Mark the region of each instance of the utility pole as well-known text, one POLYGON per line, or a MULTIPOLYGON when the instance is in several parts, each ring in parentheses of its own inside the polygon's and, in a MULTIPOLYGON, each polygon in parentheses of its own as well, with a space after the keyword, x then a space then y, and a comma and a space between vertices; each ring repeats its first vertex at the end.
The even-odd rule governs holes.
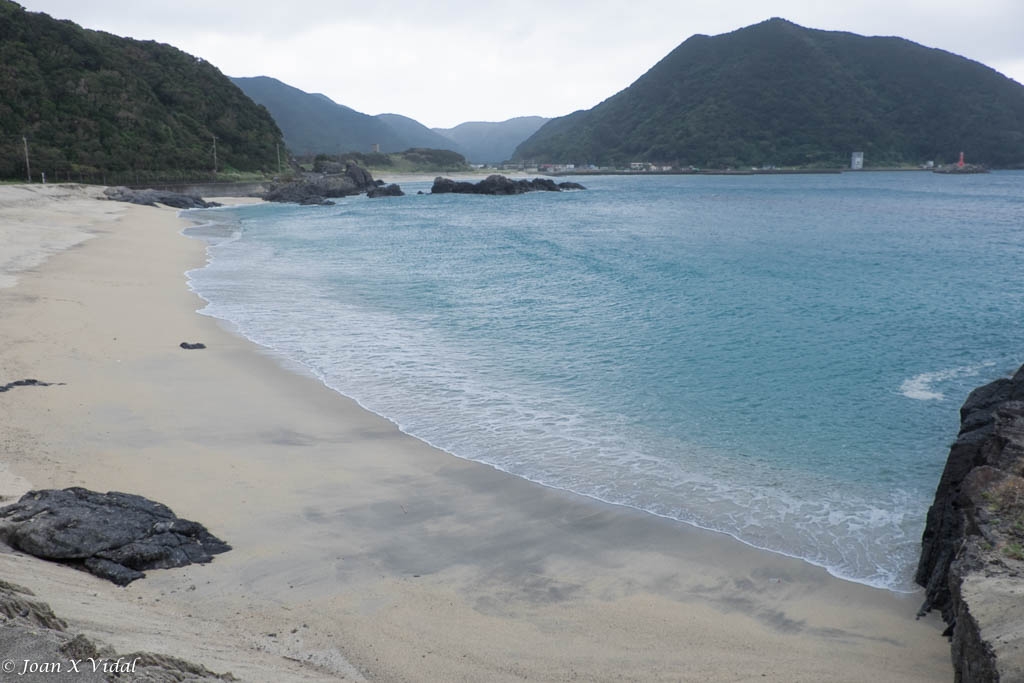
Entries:
POLYGON ((27 177, 27 181, 31 184, 31 174, 30 167, 28 146, 27 141, 27 137, 23 136, 23 140, 25 155, 27 177))
POLYGON ((277 154, 277 161, 278 173, 280 176, 281 172, 281 163, 280 154, 279 143, 275 143, 275 146, 277 154))
POLYGON ((217 170, 218 165, 217 160, 216 135, 213 135, 213 170, 214 176, 216 176, 217 170))

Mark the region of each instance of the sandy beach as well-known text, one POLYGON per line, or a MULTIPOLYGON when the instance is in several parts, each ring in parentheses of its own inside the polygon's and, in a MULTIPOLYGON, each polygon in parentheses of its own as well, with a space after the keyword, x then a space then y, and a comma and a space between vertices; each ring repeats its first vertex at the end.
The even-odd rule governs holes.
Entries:
POLYGON ((31 488, 81 487, 139 493, 169 506, 180 516, 200 522, 235 548, 207 565, 151 572, 124 589, 75 570, 0 548, 0 577, 32 589, 75 629, 124 651, 143 649, 189 659, 246 681, 372 680, 377 681, 950 681, 950 651, 937 616, 914 620, 921 599, 842 581, 807 563, 747 547, 731 538, 531 483, 441 452, 409 436, 197 311, 204 303, 188 289, 184 273, 205 263, 205 243, 180 234, 189 223, 172 209, 139 207, 98 200, 98 189, 73 186, 0 186, 0 384, 30 377, 55 384, 0 392, 0 492, 7 503, 31 488), (205 350, 183 351, 182 341, 205 343, 205 350))

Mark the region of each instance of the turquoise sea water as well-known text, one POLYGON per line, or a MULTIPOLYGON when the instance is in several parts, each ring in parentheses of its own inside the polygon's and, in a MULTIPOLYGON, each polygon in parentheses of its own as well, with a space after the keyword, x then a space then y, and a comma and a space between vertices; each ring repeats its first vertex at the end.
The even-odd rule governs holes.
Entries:
POLYGON ((582 177, 588 191, 502 197, 414 194, 430 183, 407 184, 405 198, 344 199, 335 207, 264 205, 192 214, 210 224, 193 231, 210 240, 210 264, 189 274, 192 288, 209 302, 203 313, 229 321, 245 336, 308 368, 329 385, 431 444, 537 482, 724 532, 753 545, 806 559, 846 578, 899 591, 910 590, 924 518, 957 427, 959 406, 971 388, 1013 371, 1024 359, 1024 172, 958 177, 911 173, 730 177, 582 177))

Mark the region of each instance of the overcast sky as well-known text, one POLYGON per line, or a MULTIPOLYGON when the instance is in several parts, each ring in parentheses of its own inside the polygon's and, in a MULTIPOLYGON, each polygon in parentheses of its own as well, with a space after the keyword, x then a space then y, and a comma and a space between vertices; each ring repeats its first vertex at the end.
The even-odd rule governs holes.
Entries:
POLYGON ((15 0, 28 9, 122 36, 165 42, 209 61, 229 76, 268 75, 308 92, 322 92, 337 102, 369 114, 400 113, 431 127, 450 127, 467 120, 498 121, 520 115, 558 116, 590 107, 626 87, 690 35, 725 33, 778 15, 810 28, 849 31, 865 35, 895 35, 979 61, 1024 84, 1024 0, 691 0, 668 2, 649 0, 506 0, 500 1, 388 0, 177 0, 173 2, 142 0, 15 0))

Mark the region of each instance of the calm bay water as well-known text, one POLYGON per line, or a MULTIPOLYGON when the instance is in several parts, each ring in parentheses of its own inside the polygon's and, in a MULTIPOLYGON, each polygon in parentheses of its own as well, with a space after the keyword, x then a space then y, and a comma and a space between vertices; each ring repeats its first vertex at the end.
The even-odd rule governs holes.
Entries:
POLYGON ((213 224, 192 231, 210 240, 210 264, 189 274, 191 286, 209 303, 203 313, 229 321, 245 336, 308 368, 333 388, 397 423, 403 430, 463 458, 481 461, 524 478, 731 534, 749 544, 809 560, 842 577, 895 590, 910 590, 924 518, 958 423, 958 407, 972 388, 1015 370, 1024 360, 1024 172, 959 177, 914 173, 731 177, 583 177, 587 191, 502 197, 414 194, 430 183, 407 184, 405 198, 343 199, 337 207, 255 206, 193 214, 213 224))

